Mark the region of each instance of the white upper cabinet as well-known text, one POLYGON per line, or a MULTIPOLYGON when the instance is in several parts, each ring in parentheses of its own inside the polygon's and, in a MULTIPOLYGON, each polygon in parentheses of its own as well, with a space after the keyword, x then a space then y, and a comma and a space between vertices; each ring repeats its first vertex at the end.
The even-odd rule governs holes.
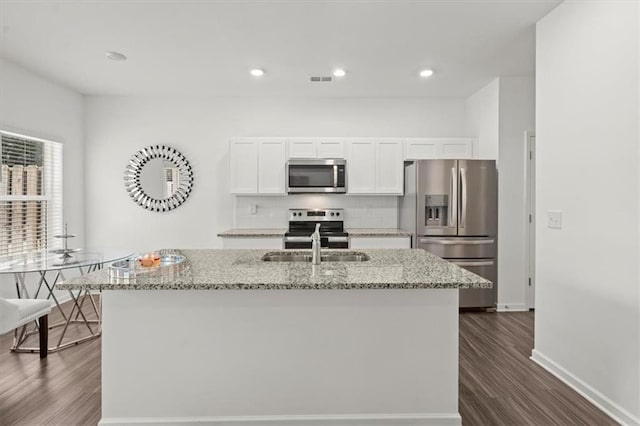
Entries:
POLYGON ((345 158, 344 145, 344 140, 337 138, 326 138, 324 139, 319 139, 316 146, 317 158, 345 158))
POLYGON ((230 192, 236 194, 253 194, 258 193, 258 144, 256 139, 235 139, 230 141, 230 192))
POLYGON ((351 139, 346 141, 348 149, 347 170, 347 193, 352 194, 378 194, 399 195, 403 194, 403 145, 401 139, 351 139))
POLYGON ((405 160, 436 159, 473 159, 473 138, 410 138, 405 140, 405 160))
POLYGON ((403 183, 404 177, 403 148, 402 140, 398 139, 396 140, 386 139, 376 141, 376 193, 381 194, 402 194, 404 187, 403 183))
POLYGON ((261 137, 232 139, 230 143, 230 191, 234 194, 251 194, 282 195, 286 194, 286 163, 287 159, 338 158, 347 158, 347 193, 367 195, 403 195, 404 160, 437 159, 473 159, 474 138, 339 138, 327 137, 273 138, 261 137))
POLYGON ((347 192, 350 194, 374 194, 376 191, 375 182, 376 184, 376 152, 375 141, 371 139, 354 140, 348 140, 348 156, 346 169, 347 171, 347 192))
POLYGON ((240 138, 231 140, 230 145, 230 192, 234 194, 285 194, 286 139, 277 138, 240 138))
POLYGON ((442 151, 441 152, 442 158, 449 159, 473 159, 473 138, 448 138, 441 140, 442 151))
POLYGON ((286 143, 284 139, 262 139, 258 145, 258 192, 261 194, 285 194, 285 180, 286 143))
POLYGON ((312 138, 290 138, 289 141, 289 158, 316 158, 316 147, 317 141, 312 138))
POLYGON ((289 138, 289 158, 344 158, 344 143, 343 139, 337 138, 289 138))

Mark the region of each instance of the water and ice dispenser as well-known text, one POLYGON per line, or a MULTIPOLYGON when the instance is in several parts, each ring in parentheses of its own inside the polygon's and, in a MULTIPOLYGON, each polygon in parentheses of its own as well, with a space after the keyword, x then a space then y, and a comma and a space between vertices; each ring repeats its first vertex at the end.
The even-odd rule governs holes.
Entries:
POLYGON ((448 210, 449 198, 448 194, 434 194, 430 195, 425 195, 425 226, 436 226, 440 227, 444 226, 448 226, 448 220, 449 214, 448 210))

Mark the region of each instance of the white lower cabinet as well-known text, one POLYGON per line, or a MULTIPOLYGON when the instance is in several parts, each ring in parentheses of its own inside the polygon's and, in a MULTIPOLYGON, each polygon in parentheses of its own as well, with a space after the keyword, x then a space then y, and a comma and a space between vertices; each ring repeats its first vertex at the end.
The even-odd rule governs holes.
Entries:
POLYGON ((283 237, 263 237, 257 238, 247 237, 245 238, 241 237, 235 238, 223 238, 223 249, 269 249, 278 250, 283 249, 283 237))
POLYGON ((395 249, 396 248, 411 248, 411 237, 350 237, 350 249, 360 249, 383 248, 395 249))

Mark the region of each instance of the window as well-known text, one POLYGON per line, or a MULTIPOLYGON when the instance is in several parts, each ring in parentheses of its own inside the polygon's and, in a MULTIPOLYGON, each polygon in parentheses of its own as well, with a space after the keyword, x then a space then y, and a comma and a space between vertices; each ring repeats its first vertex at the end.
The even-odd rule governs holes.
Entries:
POLYGON ((10 256, 37 252, 62 247, 62 241, 52 237, 62 233, 63 224, 62 183, 62 144, 24 136, 7 132, 0 132, 1 140, 0 154, 1 160, 0 193, 0 260, 6 259, 10 256))

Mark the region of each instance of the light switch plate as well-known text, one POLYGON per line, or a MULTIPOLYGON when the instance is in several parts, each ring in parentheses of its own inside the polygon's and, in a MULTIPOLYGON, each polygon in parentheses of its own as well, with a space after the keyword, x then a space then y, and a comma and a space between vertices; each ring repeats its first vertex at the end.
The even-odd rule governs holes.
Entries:
POLYGON ((562 229, 562 211, 547 211, 547 226, 548 228, 557 229, 562 229))
POLYGON ((254 215, 257 213, 257 205, 255 204, 250 204, 249 209, 249 214, 254 215))

